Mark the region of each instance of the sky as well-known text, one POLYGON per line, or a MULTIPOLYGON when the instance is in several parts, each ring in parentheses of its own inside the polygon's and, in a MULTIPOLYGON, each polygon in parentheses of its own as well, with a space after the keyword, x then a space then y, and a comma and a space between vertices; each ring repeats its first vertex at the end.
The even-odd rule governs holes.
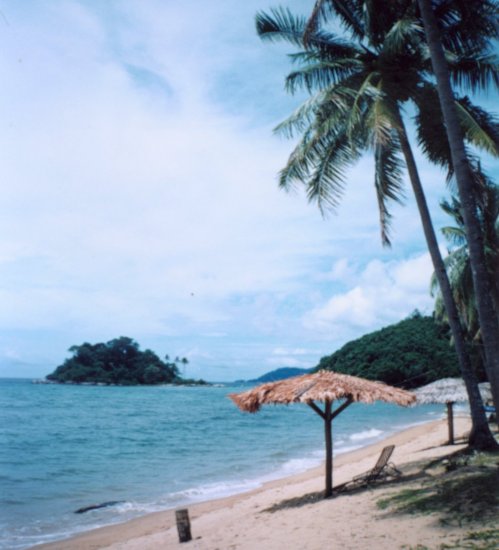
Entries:
MULTIPOLYGON (((189 359, 184 375, 214 381, 254 378, 278 367, 291 366, 308 368, 352 339, 408 317, 415 309, 431 315, 433 304, 428 285, 432 271, 415 206, 408 188, 404 205, 393 207, 393 248, 381 247, 373 182, 372 160, 367 156, 348 172, 348 184, 337 212, 325 219, 300 191, 286 193, 278 188, 277 177, 294 145, 271 131, 303 101, 284 92, 284 76, 290 71, 289 46, 262 43, 254 30, 255 13, 279 5, 262 0, 217 0, 208 4, 199 0, 101 0, 0 0, 0 183, 0 377, 44 377, 69 357, 68 348, 75 344, 105 342, 120 336, 132 337, 144 349, 189 359)), ((441 171, 417 157, 436 228, 447 223, 437 203, 449 194, 441 171)), ((307 15, 313 3, 305 0, 283 2, 296 13, 307 15)))

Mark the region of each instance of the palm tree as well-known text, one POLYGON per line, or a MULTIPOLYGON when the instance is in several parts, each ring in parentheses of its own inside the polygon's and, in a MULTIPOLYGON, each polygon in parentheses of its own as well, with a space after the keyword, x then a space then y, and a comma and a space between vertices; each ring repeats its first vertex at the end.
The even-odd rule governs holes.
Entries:
MULTIPOLYGON (((345 183, 344 169, 353 163, 369 148, 375 153, 375 183, 378 199, 383 243, 389 244, 390 218, 388 204, 390 200, 400 200, 401 182, 401 164, 399 153, 403 154, 420 214, 429 250, 444 298, 463 375, 469 392, 472 411, 473 427, 470 444, 476 447, 489 448, 495 445, 486 420, 476 379, 466 351, 462 330, 443 261, 440 254, 417 168, 402 117, 401 105, 411 98, 418 104, 420 86, 431 87, 431 83, 425 79, 425 60, 422 49, 407 47, 396 33, 386 37, 382 44, 372 47, 343 40, 324 30, 306 28, 306 19, 294 18, 288 10, 273 10, 271 16, 262 14, 257 15, 257 30, 262 38, 286 40, 297 46, 301 46, 303 34, 307 30, 307 49, 292 56, 295 62, 301 63, 301 67, 287 77, 287 89, 292 92, 302 87, 314 95, 276 130, 292 136, 297 132, 303 136, 281 172, 280 185, 287 189, 297 182, 306 184, 310 200, 317 200, 322 211, 336 207, 345 183)), ((473 119, 471 109, 467 114, 473 119)))
MULTIPOLYGON (((489 380, 491 384, 494 403, 497 411, 499 407, 499 322, 490 297, 491 288, 487 271, 482 235, 478 217, 474 184, 466 153, 462 131, 454 103, 454 95, 451 85, 449 69, 442 44, 443 40, 430 0, 418 0, 437 84, 437 88, 451 151, 453 167, 455 171, 469 251, 474 290, 486 360, 486 367, 489 380)), ((481 0, 455 3, 459 13, 469 31, 474 28, 474 21, 485 8, 485 21, 489 15, 490 30, 473 37, 482 49, 487 46, 487 39, 491 37, 497 39, 497 7, 481 0), (462 18, 464 10, 470 17, 462 18)), ((498 83, 499 78, 496 71, 494 83, 498 83)))
MULTIPOLYGON (((454 225, 442 228, 442 232, 452 247, 445 261, 456 304, 459 310, 465 330, 465 336, 472 349, 478 349, 478 356, 481 360, 481 365, 485 364, 472 277, 470 260, 460 202, 458 198, 453 197, 448 201, 442 201, 441 208, 454 220, 454 225)), ((477 189, 478 215, 484 237, 486 262, 492 291, 491 296, 496 312, 499 312, 499 188, 483 173, 479 165, 473 170, 477 189)), ((432 291, 437 294, 436 309, 437 316, 441 317, 445 316, 438 291, 435 278, 432 278, 432 291)))
POLYGON ((367 33, 372 44, 380 44, 390 29, 403 34, 410 28, 417 29, 421 20, 415 8, 419 6, 437 82, 440 100, 445 116, 445 126, 452 152, 452 162, 455 167, 460 199, 462 203, 467 239, 470 244, 470 254, 474 285, 477 292, 477 307, 484 334, 484 346, 487 352, 487 369, 496 408, 499 404, 499 325, 489 298, 490 285, 488 285, 480 226, 476 213, 473 179, 466 158, 466 153, 459 121, 461 114, 456 107, 450 81, 459 86, 465 78, 470 87, 475 89, 482 88, 489 84, 499 85, 499 74, 498 69, 469 78, 459 71, 449 71, 448 63, 452 56, 448 53, 466 51, 478 61, 495 57, 491 52, 491 40, 497 40, 498 34, 497 18, 498 10, 496 0, 417 0, 400 0, 388 3, 381 0, 317 0, 308 22, 304 40, 306 44, 309 35, 321 19, 327 19, 330 14, 340 15, 343 23, 356 39, 364 39, 367 33))

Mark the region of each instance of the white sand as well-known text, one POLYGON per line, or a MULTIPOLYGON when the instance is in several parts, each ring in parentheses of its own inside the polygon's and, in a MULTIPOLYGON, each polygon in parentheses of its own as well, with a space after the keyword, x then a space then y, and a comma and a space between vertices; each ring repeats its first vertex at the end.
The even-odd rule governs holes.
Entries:
MULTIPOLYGON (((93 549, 136 550, 178 549, 189 550, 320 550, 327 548, 352 550, 359 549, 395 549, 415 547, 419 544, 431 549, 438 549, 442 543, 453 543, 463 535, 463 530, 443 527, 435 516, 393 515, 376 507, 376 501, 391 492, 400 491, 401 484, 382 483, 375 488, 338 496, 331 499, 319 499, 316 494, 324 489, 324 468, 318 468, 308 472, 266 484, 262 488, 236 496, 190 506, 189 511, 193 540, 187 543, 179 544, 174 510, 156 513, 121 524, 94 530, 64 541, 37 546, 36 549, 65 550, 88 550, 93 549), (312 494, 311 501, 303 498, 312 494), (273 506, 280 509, 268 511, 273 506)), ((407 478, 421 471, 421 463, 457 451, 463 445, 446 446, 447 432, 447 421, 439 421, 406 430, 366 448, 339 456, 334 461, 334 485, 350 480, 353 476, 368 470, 374 465, 381 450, 387 444, 396 444, 392 460, 407 478)), ((455 421, 455 430, 458 437, 469 430, 469 419, 459 416, 455 421)), ((417 486, 421 480, 409 481, 417 486)))

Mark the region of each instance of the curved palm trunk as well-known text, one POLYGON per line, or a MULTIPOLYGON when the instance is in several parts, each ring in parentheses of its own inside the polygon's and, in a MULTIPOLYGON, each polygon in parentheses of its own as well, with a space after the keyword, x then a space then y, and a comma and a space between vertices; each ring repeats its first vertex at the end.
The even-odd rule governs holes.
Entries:
POLYGON ((410 180, 420 215, 427 244, 441 292, 453 337, 462 377, 465 383, 469 399, 472 423, 472 428, 469 438, 469 445, 474 448, 483 450, 498 448, 497 444, 490 431, 478 386, 478 382, 467 351, 462 327, 443 260, 441 256, 426 200, 415 161, 402 118, 397 112, 397 121, 399 126, 398 135, 402 151, 404 155, 410 180))
POLYGON ((499 220, 499 205, 495 201, 499 201, 499 197, 487 198, 487 203, 484 209, 484 236, 486 244, 490 251, 488 257, 486 256, 490 283, 491 287, 492 301, 496 314, 499 320, 499 227, 495 227, 499 220))
MULTIPOLYGON (((499 321, 499 255, 498 253, 492 261, 492 265, 490 266, 491 280, 492 292, 493 304, 499 321)), ((494 245, 495 249, 499 251, 499 243, 494 245)))
POLYGON ((431 0, 418 0, 437 84, 437 88, 449 143, 462 209, 469 251, 477 309, 486 359, 486 371, 491 385, 493 398, 496 410, 499 410, 499 323, 494 307, 490 298, 491 292, 480 224, 477 215, 476 202, 473 182, 467 160, 463 137, 454 104, 454 98, 450 82, 449 73, 442 46, 438 26, 431 5, 431 0))

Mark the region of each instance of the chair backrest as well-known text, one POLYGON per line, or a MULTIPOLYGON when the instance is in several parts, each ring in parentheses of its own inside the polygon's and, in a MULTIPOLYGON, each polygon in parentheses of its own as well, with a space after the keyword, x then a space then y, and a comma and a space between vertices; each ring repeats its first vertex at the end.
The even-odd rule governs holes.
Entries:
POLYGON ((390 445, 385 447, 384 447, 378 459, 376 464, 371 471, 370 474, 372 476, 378 475, 385 467, 394 451, 395 445, 390 445))

